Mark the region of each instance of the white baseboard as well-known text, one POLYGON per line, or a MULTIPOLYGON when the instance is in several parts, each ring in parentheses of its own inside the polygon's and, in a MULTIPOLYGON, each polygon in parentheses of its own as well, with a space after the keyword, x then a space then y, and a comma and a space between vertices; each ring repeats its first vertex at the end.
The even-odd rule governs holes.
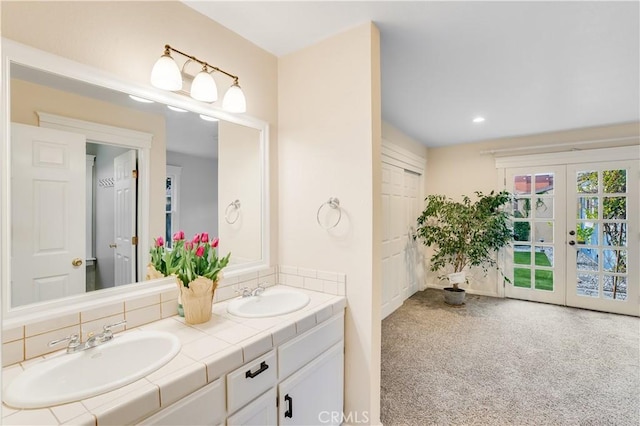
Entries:
MULTIPOLYGON (((473 289, 471 288, 465 288, 464 290, 469 294, 476 295, 492 297, 502 298, 504 297, 500 295, 496 292, 493 292, 473 289)), ((428 284, 427 284, 427 288, 442 289, 440 290, 445 289, 446 285, 428 284)))

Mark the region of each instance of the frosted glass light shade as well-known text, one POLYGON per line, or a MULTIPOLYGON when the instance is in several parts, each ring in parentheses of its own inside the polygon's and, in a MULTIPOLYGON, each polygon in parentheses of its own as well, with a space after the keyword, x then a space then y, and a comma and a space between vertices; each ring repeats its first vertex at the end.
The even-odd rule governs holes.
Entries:
POLYGON ((163 54, 156 62, 152 70, 150 82, 153 86, 164 90, 177 91, 182 89, 182 79, 180 70, 177 64, 169 54, 163 54))
POLYGON ((205 102, 214 102, 218 99, 217 86, 212 76, 204 70, 203 70, 197 74, 192 83, 190 95, 194 99, 205 102))
POLYGON ((225 95, 223 99, 223 109, 230 112, 238 113, 242 113, 246 112, 246 101, 245 96, 239 85, 234 83, 228 90, 225 95))

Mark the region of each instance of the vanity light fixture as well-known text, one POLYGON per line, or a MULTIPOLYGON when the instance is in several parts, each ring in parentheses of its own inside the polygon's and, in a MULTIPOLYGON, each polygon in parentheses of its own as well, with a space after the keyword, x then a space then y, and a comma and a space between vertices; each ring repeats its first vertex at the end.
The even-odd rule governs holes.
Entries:
POLYGON ((481 123, 485 121, 485 118, 481 116, 478 116, 476 117, 472 120, 474 124, 475 123, 481 123))
POLYGON ((167 108, 173 111, 178 112, 187 112, 187 110, 177 107, 171 105, 167 105, 167 108))
POLYGON ((155 87, 165 90, 186 93, 183 89, 185 81, 191 81, 189 95, 196 100, 210 103, 218 100, 218 95, 216 83, 212 75, 215 72, 219 72, 234 80, 231 86, 225 93, 221 107, 228 112, 241 113, 246 112, 246 98, 239 84, 238 77, 208 63, 174 48, 169 45, 164 45, 164 53, 156 62, 151 73, 151 84, 155 87), (184 70, 191 61, 201 65, 199 72, 195 75, 191 75, 184 70), (172 51, 187 58, 181 69, 171 55, 172 51))
POLYGON ((147 103, 154 103, 154 101, 136 96, 134 95, 129 95, 129 97, 133 100, 138 101, 136 102, 147 103))

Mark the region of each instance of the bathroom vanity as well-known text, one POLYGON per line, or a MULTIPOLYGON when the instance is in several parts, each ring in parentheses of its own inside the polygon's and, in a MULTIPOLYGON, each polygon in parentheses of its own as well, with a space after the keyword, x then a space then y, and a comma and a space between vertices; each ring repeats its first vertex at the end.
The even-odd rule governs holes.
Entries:
MULTIPOLYGON (((187 326, 182 318, 175 316, 126 331, 120 335, 134 334, 138 330, 158 330, 175 334, 182 343, 181 351, 169 363, 140 380, 110 392, 68 404, 33 410, 17 410, 3 406, 3 424, 37 424, 112 425, 138 424, 143 425, 290 425, 331 424, 332 413, 343 413, 344 330, 345 297, 299 289, 310 296, 310 303, 301 310, 281 316, 264 318, 241 318, 227 313, 228 302, 214 303, 214 314, 208 323, 187 326)), ((9 381, 36 360, 4 368, 4 381, 9 381)), ((53 356, 65 356, 56 352, 53 356)))

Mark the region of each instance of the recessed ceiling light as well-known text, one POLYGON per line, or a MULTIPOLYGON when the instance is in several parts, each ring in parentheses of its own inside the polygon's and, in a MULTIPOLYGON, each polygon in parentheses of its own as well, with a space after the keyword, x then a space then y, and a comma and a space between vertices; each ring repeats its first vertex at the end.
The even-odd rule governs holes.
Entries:
POLYGON ((480 116, 475 117, 472 121, 474 122, 472 123, 481 123, 485 121, 485 118, 480 116))
POLYGON ((173 111, 180 112, 187 112, 187 110, 170 105, 167 105, 168 108, 173 111))
POLYGON ((137 96, 131 95, 129 95, 130 98, 138 102, 147 103, 154 103, 154 101, 143 98, 137 96))
POLYGON ((216 122, 219 121, 218 119, 213 117, 202 114, 200 114, 200 118, 206 121, 216 122))

